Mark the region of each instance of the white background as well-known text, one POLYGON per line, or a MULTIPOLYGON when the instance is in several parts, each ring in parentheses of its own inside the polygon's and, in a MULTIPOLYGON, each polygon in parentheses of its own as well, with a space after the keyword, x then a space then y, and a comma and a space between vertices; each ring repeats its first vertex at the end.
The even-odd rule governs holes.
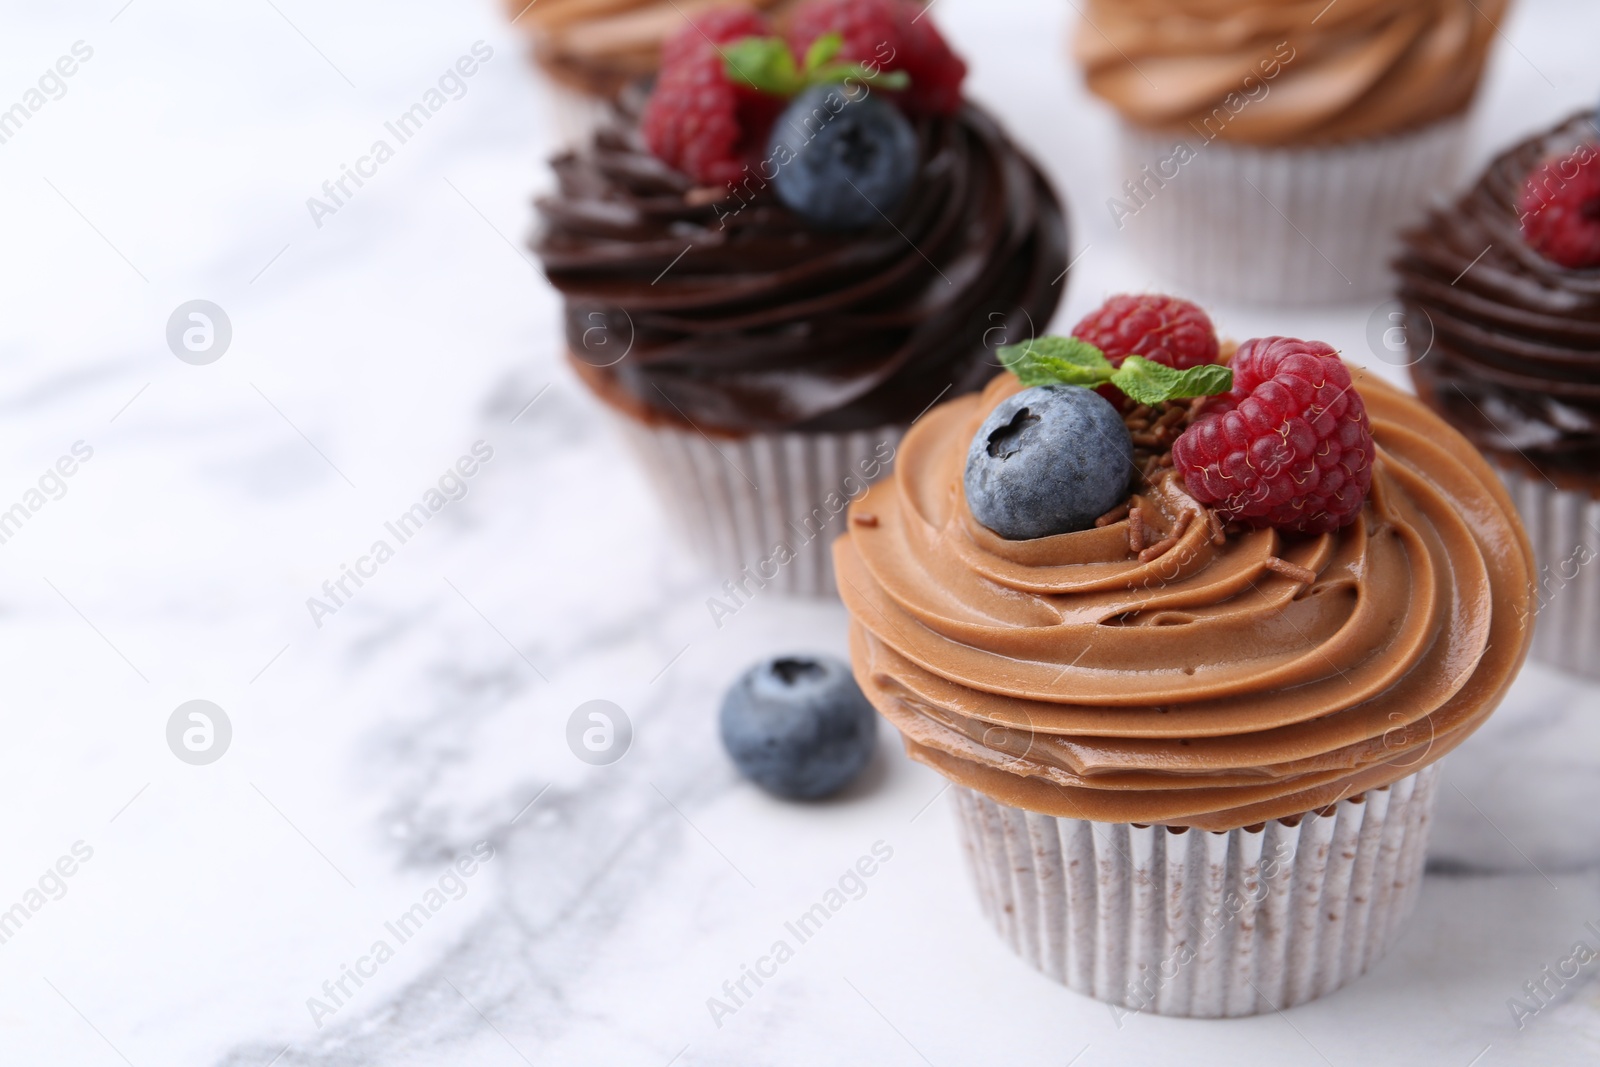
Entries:
MULTIPOLYGON (((0 44, 0 108, 8 107, 80 39, 95 54, 0 152, 0 510, 81 439, 94 456, 0 551, 0 910, 16 902, 78 840, 94 855, 0 952, 0 1062, 7 1064, 819 1064, 1582 1064, 1600 1053, 1594 967, 1519 1034, 1505 1002, 1600 920, 1600 698, 1581 684, 1530 666, 1499 716, 1448 763, 1430 875, 1410 931, 1382 966, 1355 986, 1288 1015, 1218 1023, 1113 1016, 1031 972, 982 923, 960 861, 940 778, 905 761, 886 733, 883 760, 850 796, 817 807, 777 804, 736 779, 714 741, 714 709, 727 682, 759 654, 843 647, 842 608, 762 599, 715 629, 704 604, 721 583, 662 537, 662 516, 592 400, 561 365, 556 301, 523 254, 550 129, 517 37, 490 3, 109 0, 10 6, 0 44), (720 1029, 704 1004, 880 839, 895 854, 854 901, 720 1029), (304 605, 480 439, 495 455, 452 504, 319 629, 304 605), (306 1004, 433 883, 445 862, 486 839, 496 857, 319 1030, 306 1004), (480 39, 494 55, 432 121, 319 229, 305 203, 480 39), (634 748, 611 768, 581 764, 564 744, 567 715, 592 698, 616 700, 634 720, 634 748), (232 748, 208 768, 180 763, 164 741, 172 709, 195 697, 216 701, 233 723, 232 748), (216 301, 232 319, 232 347, 209 367, 180 363, 164 343, 168 315, 195 297, 216 301)), ((1104 204, 1117 185, 1109 115, 1084 95, 1063 56, 1070 4, 941 0, 934 13, 973 67, 969 85, 1043 161, 1072 206, 1075 267, 1059 329, 1112 293, 1160 286, 1126 258, 1104 204)), ((1548 0, 1523 3, 1503 27, 1475 123, 1473 161, 1595 97, 1600 8, 1548 0)), ((1224 334, 1319 337, 1369 365, 1366 305, 1319 312, 1212 307, 1224 334)))

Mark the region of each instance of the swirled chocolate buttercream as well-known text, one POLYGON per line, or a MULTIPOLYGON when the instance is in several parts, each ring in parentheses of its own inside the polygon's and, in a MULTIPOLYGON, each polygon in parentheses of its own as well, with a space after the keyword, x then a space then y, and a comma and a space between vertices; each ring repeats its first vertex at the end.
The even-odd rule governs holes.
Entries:
POLYGON ((917 177, 903 201, 878 223, 848 233, 818 228, 782 206, 757 163, 746 180, 730 188, 703 189, 647 152, 638 136, 636 109, 626 106, 590 146, 554 160, 559 189, 538 203, 543 227, 533 246, 549 279, 564 297, 567 340, 576 368, 604 399, 637 418, 731 435, 785 430, 848 431, 910 421, 937 399, 978 389, 997 369, 994 348, 1044 332, 1066 286, 1068 232, 1062 205, 1038 167, 981 108, 968 103, 954 116, 917 119, 920 158, 917 177))
POLYGON ((1600 269, 1571 269, 1544 257, 1523 240, 1519 201, 1530 174, 1542 164, 1584 149, 1600 153, 1594 116, 1586 111, 1507 150, 1494 159, 1477 182, 1452 205, 1433 211, 1425 224, 1407 234, 1397 264, 1414 380, 1420 395, 1477 446, 1509 464, 1530 465, 1559 484, 1592 485, 1600 466, 1600 269))
POLYGON ((1452 750, 1491 714, 1522 663, 1531 631, 1530 549, 1502 484, 1475 450, 1418 401, 1354 370, 1376 445, 1370 494, 1353 522, 1318 535, 1219 526, 1171 468, 1151 465, 1130 499, 1129 518, 1054 536, 1008 541, 980 526, 965 503, 962 472, 970 440, 991 410, 1022 386, 1008 373, 982 392, 939 405, 905 437, 893 476, 853 505, 851 530, 834 545, 839 587, 852 619, 852 655, 858 679, 875 706, 901 731, 911 756, 1007 805, 1060 817, 1226 830, 1312 811, 1400 780, 1452 750), (1153 551, 1129 546, 1133 508, 1137 512, 1153 551))

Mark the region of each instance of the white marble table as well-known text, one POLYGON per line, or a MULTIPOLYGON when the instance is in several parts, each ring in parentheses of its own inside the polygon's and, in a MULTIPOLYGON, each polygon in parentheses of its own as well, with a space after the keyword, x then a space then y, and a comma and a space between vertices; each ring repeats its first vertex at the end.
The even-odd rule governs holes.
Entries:
MULTIPOLYGON (((736 779, 714 739, 712 713, 725 684, 755 656, 788 649, 842 650, 843 610, 764 597, 715 628, 704 603, 719 582, 660 539, 661 516, 591 400, 559 363, 554 299, 519 252, 549 138, 517 41, 490 3, 99 0, 9 13, 0 109, 19 101, 80 40, 91 53, 0 146, 0 188, 8 205, 0 284, 0 511, 23 502, 60 457, 92 449, 0 545, 0 910, 24 905, 0 948, 0 1063, 33 1065, 770 1064, 1592 1064, 1600 1021, 1593 965, 1519 1033, 1506 1004, 1600 918, 1600 694, 1545 670, 1529 668, 1502 712, 1449 763, 1430 876, 1413 927, 1387 961, 1356 986, 1292 1014, 1216 1024, 1113 1015, 1030 972, 982 923, 962 870, 941 779, 889 751, 851 796, 811 808, 776 803, 736 779), (719 1027, 705 1005, 878 841, 894 854, 848 905, 719 1027), (579 762, 564 741, 568 714, 589 699, 614 700, 632 718, 633 747, 610 767, 579 762), (376 138, 480 40, 492 52, 429 121, 382 163, 361 161, 376 138), (233 339, 216 362, 189 366, 167 349, 167 318, 193 298, 224 308, 233 339), (493 455, 382 565, 361 558, 477 441, 493 455), (220 760, 189 766, 166 743, 173 709, 199 698, 223 708, 233 735, 220 760), (306 204, 349 165, 369 175, 315 220, 306 204), (332 604, 322 590, 347 564, 369 574, 332 604), (473 847, 493 857, 430 889, 473 847), (403 942, 387 927, 421 902, 403 942)), ((1078 263, 1061 326, 1113 291, 1157 285, 1126 258, 1103 204, 1114 188, 1109 117, 1086 100, 1060 55, 1069 4, 943 0, 936 12, 974 62, 971 87, 1036 148, 1072 201, 1078 263)), ((1507 24, 1476 129, 1477 156, 1594 95, 1594 5, 1529 0, 1507 24)), ((1313 313, 1214 308, 1226 332, 1322 337, 1367 362, 1365 306, 1313 313)))

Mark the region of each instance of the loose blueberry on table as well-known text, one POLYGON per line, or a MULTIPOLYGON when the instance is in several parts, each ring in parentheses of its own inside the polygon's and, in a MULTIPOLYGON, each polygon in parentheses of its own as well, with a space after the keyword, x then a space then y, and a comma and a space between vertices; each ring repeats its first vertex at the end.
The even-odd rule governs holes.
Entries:
POLYGON ((739 677, 726 695, 720 713, 721 742, 742 774, 765 790, 783 798, 805 800, 822 799, 844 789, 869 763, 876 744, 876 713, 853 679, 848 665, 832 657, 792 655, 760 661, 739 677))

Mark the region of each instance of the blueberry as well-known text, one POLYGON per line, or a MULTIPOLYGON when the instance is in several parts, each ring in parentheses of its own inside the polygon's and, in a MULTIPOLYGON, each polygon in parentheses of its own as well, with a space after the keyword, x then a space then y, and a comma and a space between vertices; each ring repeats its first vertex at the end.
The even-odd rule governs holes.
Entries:
POLYGON ((1082 530, 1126 498, 1133 469, 1133 444, 1118 410, 1096 392, 1075 386, 1051 385, 1029 388, 1006 399, 986 418, 969 447, 964 477, 967 504, 978 522, 1005 539, 1022 540, 1082 530))
POLYGON ((903 199, 919 168, 918 135, 904 115, 892 104, 861 87, 853 98, 841 85, 819 85, 800 93, 788 106, 775 125, 769 145, 769 157, 778 168, 773 180, 779 199, 792 210, 821 227, 843 229, 864 227, 892 213, 903 199))
POLYGON ((835 658, 818 656, 786 656, 762 661, 744 672, 729 690, 721 707, 720 730, 723 743, 741 773, 769 792, 789 799, 816 799, 828 796, 847 786, 869 762, 876 743, 876 714, 858 687, 847 665, 835 658))

